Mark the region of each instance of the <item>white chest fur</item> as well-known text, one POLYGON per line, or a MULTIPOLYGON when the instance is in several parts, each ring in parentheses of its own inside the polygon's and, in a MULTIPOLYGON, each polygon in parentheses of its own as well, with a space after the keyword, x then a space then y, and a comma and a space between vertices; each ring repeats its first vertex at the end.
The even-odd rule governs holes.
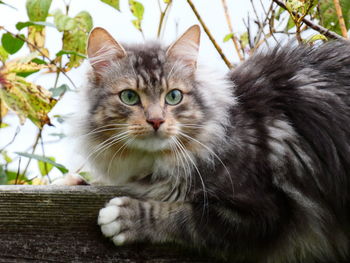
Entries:
POLYGON ((113 154, 107 153, 96 158, 93 164, 94 174, 95 179, 94 183, 102 185, 121 185, 135 180, 140 179, 154 172, 155 166, 155 157, 152 155, 145 152, 135 152, 123 158, 119 158, 113 157, 113 154))

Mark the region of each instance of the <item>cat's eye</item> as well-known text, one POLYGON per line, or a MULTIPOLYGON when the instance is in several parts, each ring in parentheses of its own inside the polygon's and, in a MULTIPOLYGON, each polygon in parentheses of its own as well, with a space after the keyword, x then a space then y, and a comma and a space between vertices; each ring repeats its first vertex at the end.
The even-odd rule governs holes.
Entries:
POLYGON ((120 93, 120 98, 122 102, 128 105, 135 105, 139 103, 140 102, 140 98, 137 93, 131 90, 125 90, 120 93))
POLYGON ((177 89, 173 89, 175 90, 172 90, 166 95, 165 100, 167 104, 172 105, 176 105, 180 103, 183 97, 183 95, 181 91, 177 89))

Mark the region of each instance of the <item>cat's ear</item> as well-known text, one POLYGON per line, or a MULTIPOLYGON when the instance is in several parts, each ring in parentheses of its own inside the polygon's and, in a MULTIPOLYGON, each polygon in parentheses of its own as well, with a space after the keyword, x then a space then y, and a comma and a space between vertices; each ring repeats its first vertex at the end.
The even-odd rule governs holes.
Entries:
POLYGON ((179 38, 170 46, 166 52, 167 56, 173 58, 177 60, 181 60, 187 65, 194 68, 196 67, 197 60, 200 41, 200 27, 197 25, 193 25, 179 38))
POLYGON ((109 66, 113 59, 120 59, 126 56, 127 54, 125 50, 104 28, 96 27, 91 31, 88 39, 87 50, 88 57, 91 64, 95 71, 99 72, 103 72, 104 69, 109 66))

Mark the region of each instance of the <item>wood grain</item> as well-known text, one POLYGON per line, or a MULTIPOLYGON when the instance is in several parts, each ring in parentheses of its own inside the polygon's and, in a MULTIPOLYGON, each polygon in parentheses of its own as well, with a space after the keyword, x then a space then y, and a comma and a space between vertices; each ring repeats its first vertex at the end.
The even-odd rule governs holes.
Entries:
POLYGON ((115 187, 69 186, 20 186, 0 186, 0 262, 112 262, 153 262, 213 262, 213 260, 203 256, 198 256, 193 252, 182 249, 173 245, 138 244, 129 246, 116 247, 107 239, 103 237, 96 222, 99 209, 112 197, 124 195, 115 187))

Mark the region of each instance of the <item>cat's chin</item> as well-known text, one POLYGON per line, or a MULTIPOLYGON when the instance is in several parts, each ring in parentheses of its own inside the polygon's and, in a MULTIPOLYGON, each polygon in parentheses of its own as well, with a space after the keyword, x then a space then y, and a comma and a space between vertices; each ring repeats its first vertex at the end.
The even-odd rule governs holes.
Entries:
POLYGON ((131 148, 133 148, 145 151, 152 152, 165 151, 163 150, 171 149, 171 139, 162 137, 164 138, 154 136, 150 137, 141 139, 135 139, 130 145, 131 148))

